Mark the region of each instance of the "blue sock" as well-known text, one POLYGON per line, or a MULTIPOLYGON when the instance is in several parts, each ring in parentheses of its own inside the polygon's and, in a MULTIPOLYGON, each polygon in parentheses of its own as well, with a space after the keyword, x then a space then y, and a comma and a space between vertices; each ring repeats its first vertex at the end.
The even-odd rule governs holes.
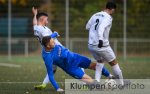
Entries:
POLYGON ((108 70, 104 67, 103 67, 102 71, 102 75, 103 75, 107 77, 109 77, 110 74, 108 70))

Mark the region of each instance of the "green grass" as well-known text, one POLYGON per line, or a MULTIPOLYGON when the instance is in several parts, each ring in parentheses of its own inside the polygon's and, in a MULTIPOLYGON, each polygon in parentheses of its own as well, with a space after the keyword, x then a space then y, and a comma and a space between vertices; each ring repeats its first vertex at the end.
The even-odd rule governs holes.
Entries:
MULTIPOLYGON (((0 66, 0 94, 57 94, 56 92, 51 85, 48 85, 46 89, 41 91, 35 91, 33 87, 33 86, 42 82, 46 74, 46 70, 43 62, 41 57, 39 56, 32 56, 28 57, 20 56, 13 56, 11 61, 8 61, 6 56, 0 56, 0 63, 6 63, 19 65, 21 66, 20 68, 12 67, 0 66), (7 83, 9 82, 18 82, 16 83, 7 83), (29 82, 33 82, 34 83, 29 83, 29 82)), ((122 62, 122 58, 119 58, 118 62, 120 62, 120 63, 121 68, 123 72, 124 78, 133 79, 150 79, 150 67, 149 69, 150 62, 150 58, 148 57, 129 57, 127 62, 123 63, 121 63, 122 62)), ((60 69, 58 69, 55 76, 55 79, 59 82, 64 82, 64 80, 68 78, 73 78, 69 76, 60 69)), ((86 70, 86 73, 93 77, 94 77, 94 71, 88 70, 86 70)), ((111 68, 107 63, 106 66, 110 71, 111 73, 111 68)), ((64 84, 61 84, 59 83, 60 87, 64 88, 64 84)))

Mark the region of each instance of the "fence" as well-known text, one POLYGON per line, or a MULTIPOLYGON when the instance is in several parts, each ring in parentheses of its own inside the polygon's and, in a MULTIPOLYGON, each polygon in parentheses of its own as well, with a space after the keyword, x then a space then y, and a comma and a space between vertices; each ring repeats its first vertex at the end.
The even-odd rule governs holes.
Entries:
MULTIPOLYGON (((40 55, 40 51, 41 47, 36 38, 14 38, 11 40, 11 44, 12 48, 11 49, 12 55, 20 55, 29 56, 36 53, 38 55, 40 55)), ((134 55, 143 56, 150 56, 150 39, 127 39, 127 55, 131 55, 136 56, 134 55)), ((69 44, 69 48, 71 51, 79 53, 85 55, 89 56, 90 54, 88 50, 87 43, 88 45, 88 39, 86 38, 70 38, 69 44)), ((110 39, 110 42, 111 46, 116 54, 121 55, 123 54, 123 39, 113 38, 114 39, 110 39)), ((0 56, 3 55, 7 55, 8 50, 7 47, 8 47, 7 40, 6 38, 1 38, 0 41, 0 56)), ((64 43, 65 45, 65 39, 61 38, 63 39, 59 39, 63 45, 64 43)))
MULTIPOLYGON (((32 20, 33 17, 31 9, 33 6, 38 8, 38 12, 45 12, 49 14, 49 22, 52 23, 47 25, 53 30, 58 31, 61 36, 63 44, 69 44, 69 48, 73 51, 84 54, 88 55, 89 53, 87 46, 87 39, 88 33, 84 32, 85 30, 85 26, 90 17, 95 13, 103 10, 107 1, 115 1, 117 5, 117 10, 113 16, 113 25, 111 30, 111 34, 110 36, 117 39, 111 39, 111 44, 116 54, 123 56, 124 52, 124 59, 126 57, 125 54, 127 51, 127 55, 142 55, 149 56, 150 50, 149 42, 150 40, 150 35, 149 31, 150 21, 149 17, 150 15, 149 4, 149 0, 144 0, 140 1, 134 0, 95 0, 94 2, 90 0, 0 0, 0 7, 1 5, 0 14, 0 37, 2 37, 0 41, 0 55, 6 55, 10 49, 13 55, 23 55, 28 56, 33 53, 41 49, 37 41, 38 40, 33 39, 32 20), (125 41, 127 38, 127 47, 125 46, 126 42, 125 41), (29 37, 27 38, 21 38, 23 37, 29 37), (7 44, 9 42, 9 47, 7 44), (123 40, 123 36, 124 38, 124 43, 123 40), (9 41, 6 39, 9 38, 9 41), (16 37, 20 37, 19 39, 16 37), (11 47, 10 45, 12 45, 12 49, 11 47), (124 47, 124 51, 123 50, 124 47)), ((9 56, 11 53, 9 51, 9 56)))
MULTIPOLYGON (((11 41, 11 46, 12 48, 11 49, 12 55, 22 55, 29 56, 29 54, 38 50, 39 49, 39 45, 36 39, 32 38, 13 38, 11 41)), ((7 38, 1 38, 0 41, 0 55, 7 55, 8 49, 8 43, 7 45, 8 41, 7 38)))

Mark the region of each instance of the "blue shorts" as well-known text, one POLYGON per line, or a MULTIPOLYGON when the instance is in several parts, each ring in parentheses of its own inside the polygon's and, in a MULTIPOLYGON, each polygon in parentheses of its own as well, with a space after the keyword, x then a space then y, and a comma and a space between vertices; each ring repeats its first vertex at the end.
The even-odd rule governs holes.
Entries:
POLYGON ((81 68, 84 68, 85 69, 89 67, 91 63, 91 60, 88 58, 84 56, 78 55, 80 54, 75 54, 76 61, 75 59, 74 63, 73 61, 72 64, 66 71, 68 74, 77 79, 82 79, 83 75, 85 74, 81 68))

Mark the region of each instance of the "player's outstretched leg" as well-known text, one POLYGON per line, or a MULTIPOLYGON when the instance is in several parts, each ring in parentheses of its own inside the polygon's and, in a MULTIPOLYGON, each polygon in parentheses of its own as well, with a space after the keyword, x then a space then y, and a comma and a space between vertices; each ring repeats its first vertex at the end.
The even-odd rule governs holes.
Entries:
POLYGON ((104 66, 102 70, 102 75, 103 75, 109 79, 116 79, 115 76, 110 73, 104 66))
POLYGON ((120 68, 118 62, 117 64, 116 60, 111 61, 113 62, 109 62, 109 63, 112 67, 113 72, 115 77, 118 79, 119 79, 119 84, 124 85, 123 77, 122 72, 120 68))
MULTIPOLYGON (((48 83, 49 83, 49 79, 48 74, 47 74, 43 81, 43 83, 39 85, 35 85, 34 88, 36 90, 41 90, 45 89, 48 83)), ((53 65, 53 71, 54 75, 57 69, 57 66, 55 65, 53 65)))
POLYGON ((104 68, 104 63, 97 63, 95 73, 95 80, 99 82, 100 82, 102 72, 103 66, 104 68))
POLYGON ((84 74, 81 80, 84 81, 88 86, 84 89, 88 90, 86 89, 93 90, 97 90, 95 89, 101 90, 103 88, 97 88, 92 86, 94 85, 98 85, 99 84, 100 86, 100 83, 90 77, 89 75, 85 74, 84 74))
MULTIPOLYGON (((99 73, 102 72, 102 76, 103 75, 108 78, 110 79, 114 79, 114 76, 104 67, 103 66, 102 71, 99 71, 99 73)), ((95 62, 91 62, 88 68, 94 70, 96 70, 97 66, 97 63, 95 62)))

